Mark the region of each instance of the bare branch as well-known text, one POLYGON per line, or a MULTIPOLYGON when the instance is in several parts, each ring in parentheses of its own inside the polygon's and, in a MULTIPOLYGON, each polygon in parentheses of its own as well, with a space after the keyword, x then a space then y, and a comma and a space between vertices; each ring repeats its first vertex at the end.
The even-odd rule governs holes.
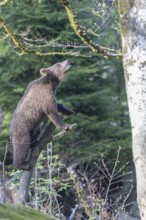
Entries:
MULTIPOLYGON (((10 37, 12 40, 14 44, 17 48, 21 48, 21 44, 15 36, 8 27, 6 23, 0 15, 0 22, 2 26, 7 33, 10 37)), ((24 50, 22 49, 21 49, 22 51, 24 50)))
POLYGON ((122 56, 121 52, 119 51, 114 50, 109 48, 103 47, 99 45, 94 43, 88 35, 87 29, 79 24, 76 18, 76 16, 70 3, 70 0, 60 0, 62 4, 65 8, 70 22, 72 27, 73 28, 75 32, 83 42, 84 44, 89 46, 94 53, 98 53, 103 55, 106 56, 122 56))
POLYGON ((6 201, 6 186, 5 185, 6 181, 5 176, 6 172, 5 174, 5 163, 8 150, 8 145, 6 142, 5 154, 4 152, 4 157, 2 165, 3 173, 3 192, 4 200, 4 204, 6 201))
MULTIPOLYGON (((86 46, 80 45, 74 45, 62 44, 55 42, 47 42, 46 39, 38 39, 28 38, 27 36, 30 31, 30 28, 24 32, 23 32, 18 36, 13 34, 13 33, 8 26, 2 17, 1 15, 0 18, 0 22, 2 26, 6 33, 5 37, 0 40, 3 40, 9 37, 12 41, 14 45, 14 48, 11 44, 11 47, 19 56, 27 54, 33 54, 39 56, 48 56, 63 55, 74 56, 91 57, 91 52, 91 51, 86 54, 83 55, 79 49, 82 48, 89 48, 93 51, 92 52, 102 54, 105 56, 122 56, 119 51, 113 50, 99 45, 94 43, 90 38, 88 35, 88 32, 85 27, 81 26, 78 22, 72 8, 69 0, 61 0, 61 1, 65 8, 67 12, 71 25, 73 28, 75 32, 80 38, 86 46), (36 49, 46 48, 47 47, 62 47, 62 51, 54 51, 48 52, 36 51, 36 49), (68 50, 71 46, 72 50, 68 50), (78 51, 77 51, 73 49, 78 49, 78 51)), ((4 6, 6 4, 11 0, 4 0, 0 5, 4 6)))
MULTIPOLYGON (((92 54, 86 55, 81 55, 79 51, 68 50, 63 47, 62 51, 45 52, 37 51, 33 50, 28 47, 28 43, 26 47, 26 43, 23 39, 23 36, 20 35, 22 39, 23 40, 19 40, 18 37, 16 37, 10 29, 2 17, 1 15, 0 18, 0 22, 3 28, 7 34, 6 34, 4 38, 0 39, 1 40, 3 40, 9 37, 12 41, 15 47, 11 47, 17 54, 17 55, 21 56, 27 54, 33 54, 39 56, 51 56, 60 55, 77 56, 90 57, 91 55, 92 54), (15 50, 17 49, 21 50, 19 51, 15 50)), ((31 43, 30 47, 34 48, 34 45, 32 44, 31 43)), ((40 45, 36 46, 35 47, 40 49, 40 45)))
POLYGON ((113 169, 111 174, 110 175, 109 181, 106 193, 105 198, 105 203, 107 203, 109 192, 113 178, 116 171, 117 165, 119 162, 119 158, 121 147, 119 146, 117 153, 117 155, 113 169))
POLYGON ((77 127, 77 124, 76 123, 72 124, 67 130, 64 130, 53 136, 53 140, 56 140, 62 137, 67 133, 77 127))
POLYGON ((5 0, 0 3, 0 7, 3 7, 7 5, 11 0, 5 0))

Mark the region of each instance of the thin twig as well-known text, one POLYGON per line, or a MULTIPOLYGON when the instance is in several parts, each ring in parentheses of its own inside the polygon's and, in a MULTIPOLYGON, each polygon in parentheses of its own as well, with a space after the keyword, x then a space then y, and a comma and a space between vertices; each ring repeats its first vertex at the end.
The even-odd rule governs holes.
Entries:
POLYGON ((6 201, 6 188, 5 181, 6 183, 5 174, 5 163, 8 150, 8 146, 6 142, 5 152, 4 155, 3 164, 2 162, 3 174, 3 192, 4 204, 6 201))
POLYGON ((53 202, 52 195, 53 197, 52 193, 53 195, 53 190, 52 175, 52 142, 50 142, 47 146, 47 153, 48 163, 49 177, 48 175, 49 181, 49 207, 48 207, 50 215, 51 214, 54 214, 52 213, 53 209, 53 202))
POLYGON ((107 202, 108 196, 111 185, 112 179, 113 181, 113 176, 114 176, 117 165, 119 161, 119 156, 121 148, 119 145, 119 148, 117 152, 117 156, 115 162, 112 172, 110 175, 110 177, 107 189, 105 197, 105 205, 107 202))
POLYGON ((103 55, 106 56, 113 56, 120 57, 123 55, 120 52, 109 48, 103 47, 100 45, 94 43, 88 35, 88 32, 86 28, 79 24, 76 18, 76 16, 71 5, 70 0, 60 0, 62 4, 65 8, 71 25, 75 32, 83 42, 84 44, 89 46, 94 53, 98 53, 103 55))

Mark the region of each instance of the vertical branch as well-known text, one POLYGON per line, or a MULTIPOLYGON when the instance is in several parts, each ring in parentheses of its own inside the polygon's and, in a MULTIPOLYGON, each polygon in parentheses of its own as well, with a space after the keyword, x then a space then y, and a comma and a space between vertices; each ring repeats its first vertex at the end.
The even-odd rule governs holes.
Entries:
POLYGON ((69 167, 68 168, 67 170, 70 175, 70 177, 72 180, 78 195, 78 196, 82 203, 86 213, 89 217, 90 220, 99 220, 99 218, 96 214, 94 210, 91 207, 89 203, 88 205, 88 200, 85 192, 81 183, 78 178, 77 172, 76 171, 78 164, 75 164, 69 167))
POLYGON ((49 195, 49 213, 52 214, 54 213, 52 213, 53 211, 53 205, 52 207, 53 203, 52 198, 53 194, 52 196, 53 191, 53 187, 52 183, 53 185, 52 178, 52 142, 50 142, 47 146, 47 152, 48 164, 49 178, 49 190, 50 188, 49 195))
POLYGON ((6 191, 5 182, 6 184, 5 175, 5 162, 7 154, 8 148, 8 143, 6 143, 5 154, 4 152, 4 157, 2 165, 3 179, 3 192, 4 204, 6 201, 6 191))
POLYGON ((35 208, 38 208, 38 200, 37 202, 38 194, 38 186, 37 182, 38 172, 37 163, 36 165, 34 173, 35 172, 34 176, 35 175, 34 179, 34 183, 35 187, 34 185, 35 189, 35 208))
POLYGON ((32 176, 33 170, 29 170, 31 171, 23 171, 22 174, 20 181, 20 184, 19 189, 17 193, 17 198, 16 203, 26 204, 24 203, 28 200, 28 196, 30 183, 32 176))
MULTIPOLYGON (((121 148, 119 145, 119 148, 117 152, 117 156, 115 161, 114 166, 112 170, 112 171, 111 175, 109 172, 109 179, 108 186, 106 191, 105 200, 105 205, 107 203, 109 192, 111 185, 111 184, 113 180, 114 176, 117 166, 117 165, 119 161, 119 157, 121 148)), ((103 160, 103 164, 105 168, 105 164, 103 160)))

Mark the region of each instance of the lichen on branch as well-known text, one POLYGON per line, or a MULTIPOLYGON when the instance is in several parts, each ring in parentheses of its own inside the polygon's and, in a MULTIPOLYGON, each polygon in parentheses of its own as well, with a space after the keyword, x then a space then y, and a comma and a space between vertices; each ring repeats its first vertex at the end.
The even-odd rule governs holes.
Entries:
MULTIPOLYGON (((8 26, 4 19, 0 15, 0 23, 4 30, 5 30, 6 34, 6 36, 0 40, 4 40, 9 37, 12 41, 13 43, 13 47, 11 44, 12 49, 20 56, 26 54, 33 54, 37 56, 53 56, 58 55, 79 56, 83 56, 85 55, 81 55, 79 50, 77 51, 69 50, 65 49, 63 45, 62 46, 62 50, 58 51, 56 51, 44 52, 40 51, 40 45, 35 45, 37 49, 38 47, 39 49, 39 51, 30 49, 27 45, 26 47, 26 43, 22 36, 20 34, 20 39, 14 35, 10 28, 8 26)), ((33 44, 32 44, 29 46, 35 48, 33 44)))
POLYGON ((71 25, 75 32, 79 37, 85 45, 88 45, 94 53, 98 53, 103 55, 106 56, 122 56, 120 52, 112 49, 101 46, 99 44, 95 44, 89 36, 88 37, 87 29, 78 23, 76 16, 70 2, 70 0, 60 0, 62 4, 65 8, 71 25))
POLYGON ((3 7, 7 5, 11 0, 5 0, 1 2, 0 3, 0 7, 3 7))
POLYGON ((91 204, 89 201, 88 196, 87 196, 85 191, 84 190, 83 186, 78 175, 77 168, 78 170, 78 164, 76 163, 67 168, 67 170, 70 176, 70 178, 73 182, 73 184, 76 190, 78 196, 84 208, 86 213, 89 217, 90 220, 99 220, 99 219, 95 211, 95 210, 92 209, 91 204))
POLYGON ((6 23, 0 15, 0 22, 2 26, 6 32, 11 38, 16 47, 19 48, 21 45, 17 38, 16 38, 8 27, 6 23))

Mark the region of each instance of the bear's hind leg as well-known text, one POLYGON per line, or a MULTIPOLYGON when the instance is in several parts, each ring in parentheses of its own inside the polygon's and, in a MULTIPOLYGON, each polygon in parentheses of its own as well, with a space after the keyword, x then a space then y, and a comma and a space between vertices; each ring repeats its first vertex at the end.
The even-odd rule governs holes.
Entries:
POLYGON ((20 135, 17 137, 12 137, 13 147, 13 165, 17 168, 21 170, 29 170, 31 169, 31 165, 27 159, 28 159, 28 155, 30 147, 31 140, 30 139, 30 135, 28 134, 24 134, 22 135, 24 136, 20 135))
POLYGON ((40 134, 40 127, 38 126, 33 132, 32 131, 30 137, 31 135, 30 139, 31 137, 31 140, 30 148, 36 147, 38 141, 38 137, 40 134))
POLYGON ((18 163, 18 161, 13 161, 13 164, 17 169, 22 170, 31 170, 32 169, 32 165, 27 161, 23 163, 18 163))

